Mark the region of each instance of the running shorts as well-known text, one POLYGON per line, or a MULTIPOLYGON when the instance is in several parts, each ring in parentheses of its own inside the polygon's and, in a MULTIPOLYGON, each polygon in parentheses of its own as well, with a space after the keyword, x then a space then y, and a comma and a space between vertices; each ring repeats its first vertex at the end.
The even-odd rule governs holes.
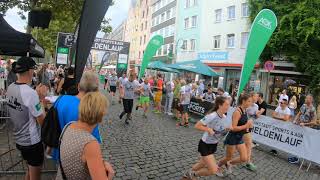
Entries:
POLYGON ((40 166, 43 164, 44 158, 44 148, 42 142, 40 142, 38 143, 33 145, 27 146, 22 146, 18 144, 16 144, 17 149, 20 151, 22 156, 25 161, 27 161, 27 164, 31 166, 40 166))
POLYGON ((198 147, 198 151, 201 155, 202 156, 207 156, 215 153, 216 152, 218 143, 214 144, 209 144, 205 143, 202 139, 199 142, 198 147))
POLYGON ((225 145, 237 145, 242 144, 244 143, 243 138, 243 134, 239 133, 235 133, 229 132, 229 133, 226 138, 224 142, 225 145))
POLYGON ((154 101, 159 103, 160 101, 161 103, 162 97, 162 91, 157 91, 155 94, 154 101))
POLYGON ((133 103, 133 99, 123 99, 123 105, 125 113, 132 113, 133 103))
POLYGON ((147 103, 151 102, 150 101, 150 100, 149 96, 140 96, 139 104, 141 105, 147 103))
POLYGON ((110 86, 110 90, 111 92, 116 93, 116 86, 110 86))

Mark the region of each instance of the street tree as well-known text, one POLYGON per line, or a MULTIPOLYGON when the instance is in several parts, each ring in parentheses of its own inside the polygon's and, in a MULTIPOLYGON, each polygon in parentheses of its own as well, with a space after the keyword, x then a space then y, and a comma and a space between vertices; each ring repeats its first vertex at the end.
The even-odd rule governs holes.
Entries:
POLYGON ((310 76, 309 86, 314 94, 318 97, 320 96, 320 90, 319 86, 320 80, 320 13, 320 1, 318 0, 249 0, 251 13, 250 14, 251 21, 253 21, 257 14, 261 9, 268 8, 275 12, 278 19, 278 27, 272 36, 272 37, 261 56, 261 61, 263 62, 272 58, 273 57, 279 57, 294 63, 296 66, 296 70, 310 76))

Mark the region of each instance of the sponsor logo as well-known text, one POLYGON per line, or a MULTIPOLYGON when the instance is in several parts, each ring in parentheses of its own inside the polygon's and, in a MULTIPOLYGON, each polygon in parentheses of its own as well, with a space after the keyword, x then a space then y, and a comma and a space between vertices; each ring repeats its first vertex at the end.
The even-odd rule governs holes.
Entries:
POLYGON ((270 30, 271 30, 272 26, 272 22, 267 19, 262 17, 258 22, 258 24, 270 30))
POLYGON ((206 114, 205 113, 205 108, 201 106, 200 105, 200 104, 195 102, 191 102, 189 106, 189 110, 192 112, 202 115, 206 114))

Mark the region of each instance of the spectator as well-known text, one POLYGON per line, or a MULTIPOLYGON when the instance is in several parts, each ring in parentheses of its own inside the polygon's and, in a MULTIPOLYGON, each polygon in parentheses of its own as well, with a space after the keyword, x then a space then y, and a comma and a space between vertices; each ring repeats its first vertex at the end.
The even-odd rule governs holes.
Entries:
POLYGON ((258 99, 257 103, 259 112, 258 110, 257 115, 259 115, 257 116, 262 115, 266 116, 267 110, 267 104, 264 100, 263 97, 263 93, 258 93, 258 99))
POLYGON ((192 88, 190 86, 190 81, 186 82, 185 80, 181 80, 181 84, 182 86, 180 92, 180 104, 182 107, 182 118, 181 121, 183 122, 178 125, 188 127, 189 125, 188 120, 189 118, 188 113, 188 109, 191 99, 191 94, 192 88))
POLYGON ((61 136, 60 154, 61 154, 60 164, 56 179, 111 179, 114 175, 114 171, 112 167, 108 162, 103 160, 102 153, 98 142, 95 137, 91 135, 92 131, 97 127, 97 124, 101 123, 108 107, 108 102, 105 96, 99 92, 89 92, 82 97, 79 107, 79 120, 66 126, 61 136))
MULTIPOLYGON (((280 103, 280 107, 279 105, 273 113, 272 112, 272 117, 279 120, 284 121, 288 121, 290 120, 291 112, 289 108, 288 107, 288 103, 287 99, 284 98, 280 103)), ((275 155, 279 155, 278 154, 276 150, 271 150, 271 153, 275 155)))
POLYGON ((53 88, 54 88, 54 84, 55 76, 54 67, 52 66, 50 66, 47 71, 49 76, 50 86, 50 92, 52 87, 53 88))
POLYGON ((106 82, 109 86, 109 92, 111 92, 111 104, 114 105, 114 101, 113 100, 116 92, 116 88, 118 83, 118 78, 116 72, 113 72, 111 76, 109 76, 107 80, 106 81, 106 82))
MULTIPOLYGON (((299 113, 297 115, 294 120, 295 123, 301 126, 305 126, 312 127, 317 125, 317 121, 316 123, 317 118, 316 109, 313 105, 313 96, 311 95, 307 95, 305 99, 305 103, 301 106, 299 113)), ((289 157, 288 160, 289 163, 295 164, 299 162, 299 159, 296 157, 289 157)))
POLYGON ((279 101, 277 102, 281 103, 283 99, 287 99, 285 100, 289 101, 289 98, 287 94, 287 91, 284 89, 282 92, 282 94, 280 94, 279 101))
POLYGON ((198 90, 198 85, 194 83, 191 84, 192 90, 191 97, 198 98, 199 97, 198 90))
POLYGON ((168 81, 166 84, 166 97, 165 110, 165 114, 167 114, 171 116, 174 114, 171 112, 172 110, 173 97, 174 83, 172 81, 168 81))
POLYGON ((174 93, 173 91, 174 95, 173 106, 175 113, 175 118, 178 120, 176 121, 181 121, 179 120, 181 117, 181 109, 179 105, 180 101, 180 93, 181 87, 180 78, 176 78, 175 80, 174 93))
POLYGON ((156 91, 154 100, 156 104, 155 110, 154 112, 158 114, 162 113, 161 112, 161 106, 162 96, 163 82, 161 74, 158 74, 157 79, 157 87, 156 85, 157 93, 156 91))
POLYGON ((22 158, 26 161, 28 165, 28 169, 24 179, 39 180, 44 157, 44 149, 41 140, 41 132, 40 128, 44 120, 45 116, 43 109, 43 101, 47 92, 47 87, 41 84, 40 83, 34 91, 28 84, 30 84, 32 80, 33 74, 36 67, 36 63, 32 58, 28 57, 21 57, 17 62, 13 63, 12 67, 14 72, 17 73, 17 81, 9 86, 7 94, 8 98, 8 103, 10 118, 13 124, 13 133, 15 140, 17 149, 21 152, 22 158))
POLYGON ((218 88, 218 93, 217 91, 219 97, 220 96, 227 97, 230 95, 226 92, 225 92, 223 88, 218 88))
POLYGON ((13 72, 11 60, 8 60, 7 64, 7 68, 6 66, 8 73, 7 78, 7 82, 6 86, 7 86, 6 88, 11 84, 17 80, 17 75, 13 72))
POLYGON ((201 99, 204 101, 211 102, 209 103, 214 103, 214 102, 216 98, 215 94, 213 93, 212 88, 208 88, 208 92, 204 93, 201 99))
POLYGON ((294 117, 295 115, 295 111, 297 107, 297 103, 296 96, 292 96, 292 97, 289 102, 289 106, 288 106, 291 112, 291 116, 294 117))
MULTIPOLYGON (((65 95, 61 97, 57 101, 54 106, 55 106, 57 110, 60 127, 61 129, 65 128, 63 127, 70 122, 78 120, 79 111, 79 107, 80 101, 86 93, 91 92, 95 92, 99 90, 99 81, 98 77, 95 73, 88 71, 83 73, 82 77, 78 86, 79 92, 77 96, 65 95)), ((101 143, 101 140, 98 126, 96 126, 92 132, 92 135, 96 138, 99 143, 101 143)), ((58 160, 59 159, 59 155, 57 150, 55 149, 52 154, 54 160, 58 160)))
POLYGON ((77 95, 78 93, 77 83, 75 78, 74 75, 74 69, 73 67, 69 67, 67 70, 67 76, 62 79, 59 84, 58 89, 58 93, 65 95, 77 95))
POLYGON ((198 92, 199 96, 203 96, 204 91, 205 87, 204 82, 203 84, 203 80, 200 80, 199 83, 198 92))
POLYGON ((47 70, 48 68, 48 64, 43 64, 41 69, 40 70, 37 74, 38 84, 41 84, 47 86, 50 90, 50 76, 47 70))

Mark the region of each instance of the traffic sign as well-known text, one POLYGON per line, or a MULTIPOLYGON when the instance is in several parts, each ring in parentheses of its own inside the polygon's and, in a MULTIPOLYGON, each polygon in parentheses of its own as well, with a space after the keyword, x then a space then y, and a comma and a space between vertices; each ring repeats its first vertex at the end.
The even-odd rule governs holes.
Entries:
POLYGON ((269 72, 273 70, 274 70, 275 67, 273 62, 271 61, 266 61, 264 65, 264 68, 269 72))

